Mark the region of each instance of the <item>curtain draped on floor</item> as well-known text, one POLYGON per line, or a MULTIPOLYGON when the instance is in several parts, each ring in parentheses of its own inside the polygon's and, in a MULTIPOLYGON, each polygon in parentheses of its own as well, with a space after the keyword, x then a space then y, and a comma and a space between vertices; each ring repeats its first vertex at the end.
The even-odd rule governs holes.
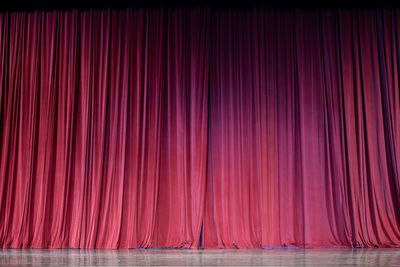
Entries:
POLYGON ((0 247, 67 248, 207 247, 242 248, 296 246, 317 247, 353 246, 400 246, 400 71, 400 9, 313 10, 299 9, 223 9, 191 8, 187 9, 157 9, 17 12, 0 14, 0 247))

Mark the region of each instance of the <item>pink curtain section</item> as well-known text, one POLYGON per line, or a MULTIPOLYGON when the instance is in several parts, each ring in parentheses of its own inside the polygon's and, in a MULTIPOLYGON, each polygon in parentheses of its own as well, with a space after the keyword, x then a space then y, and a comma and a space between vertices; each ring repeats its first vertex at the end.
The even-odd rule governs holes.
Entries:
POLYGON ((353 246, 400 246, 400 13, 398 9, 354 10, 250 10, 186 9, 163 9, 2 13, 0 19, 0 245, 4 248, 135 248, 140 247, 243 248, 295 246, 318 247, 353 246))
POLYGON ((0 240, 3 247, 80 247, 84 248, 149 247, 199 247, 205 193, 207 139, 209 12, 200 10, 186 11, 139 11, 104 11, 3 14, 1 18, 1 130, 0 194, 1 200, 0 240))

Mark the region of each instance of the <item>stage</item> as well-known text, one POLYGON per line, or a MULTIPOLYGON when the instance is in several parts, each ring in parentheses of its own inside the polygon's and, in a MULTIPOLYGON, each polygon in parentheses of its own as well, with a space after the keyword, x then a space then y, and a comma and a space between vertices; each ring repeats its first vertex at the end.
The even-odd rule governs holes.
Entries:
POLYGON ((293 248, 285 249, 198 249, 137 249, 109 250, 97 249, 93 250, 85 249, 5 249, 0 252, 0 266, 6 266, 400 266, 400 249, 393 249, 377 248, 371 249, 357 248, 353 249, 348 248, 311 249, 293 248))
POLYGON ((345 266, 400 266, 400 5, 379 3, 375 5, 342 4, 303 6, 290 0, 270 1, 246 0, 240 5, 216 6, 215 1, 159 1, 166 3, 149 5, 156 0, 137 1, 115 8, 115 4, 79 4, 57 9, 54 4, 43 8, 37 0, 33 4, 12 8, 0 6, 0 248, 0 266, 345 266), (261 2, 279 2, 276 6, 261 2))

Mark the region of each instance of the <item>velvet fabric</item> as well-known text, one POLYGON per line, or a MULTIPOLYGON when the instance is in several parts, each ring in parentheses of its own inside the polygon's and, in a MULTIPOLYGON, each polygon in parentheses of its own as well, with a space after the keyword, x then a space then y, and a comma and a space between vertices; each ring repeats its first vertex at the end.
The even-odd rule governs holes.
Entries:
POLYGON ((313 10, 299 9, 242 9, 174 8, 160 9, 13 12, 0 14, 0 243, 3 248, 130 248, 149 247, 226 248, 372 246, 400 247, 400 91, 399 87, 400 39, 400 9, 313 10))

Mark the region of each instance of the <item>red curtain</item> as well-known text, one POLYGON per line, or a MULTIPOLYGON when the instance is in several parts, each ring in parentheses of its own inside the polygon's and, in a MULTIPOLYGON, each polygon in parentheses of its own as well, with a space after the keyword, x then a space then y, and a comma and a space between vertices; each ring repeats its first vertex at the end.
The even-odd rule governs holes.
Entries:
POLYGON ((0 13, 0 243, 2 247, 69 248, 203 247, 240 248, 296 246, 317 247, 350 246, 400 246, 400 92, 399 87, 400 39, 400 9, 354 10, 253 10, 192 8, 188 9, 155 9, 0 13))

